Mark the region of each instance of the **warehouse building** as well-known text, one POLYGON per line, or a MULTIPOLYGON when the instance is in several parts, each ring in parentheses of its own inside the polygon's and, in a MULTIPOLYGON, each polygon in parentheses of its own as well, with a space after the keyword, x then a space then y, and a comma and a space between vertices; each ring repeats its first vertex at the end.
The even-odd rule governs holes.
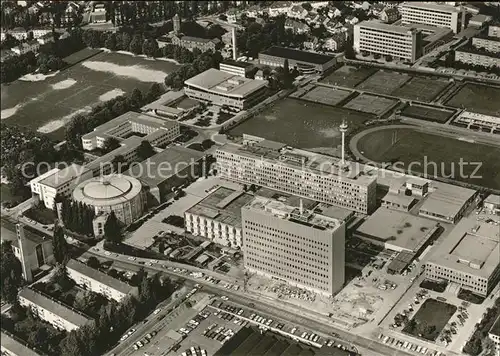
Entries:
POLYGON ((500 274, 500 256, 498 252, 500 248, 500 231, 498 226, 477 220, 473 217, 461 220, 443 241, 433 249, 433 254, 425 266, 425 273, 427 278, 437 280, 443 280, 454 283, 481 296, 487 296, 498 281, 500 274))
POLYGON ((273 67, 283 67, 286 59, 288 62, 290 69, 295 68, 302 73, 323 73, 330 68, 336 65, 337 61, 335 57, 325 55, 321 54, 282 47, 273 46, 259 54, 259 63, 262 65, 267 65, 273 67))
POLYGON ((342 288, 344 281, 345 249, 345 225, 337 219, 314 213, 301 208, 292 207, 276 200, 261 197, 257 197, 242 209, 244 265, 247 270, 328 296, 335 294, 342 288))
POLYGON ((225 106, 235 112, 247 109, 262 101, 265 97, 267 92, 267 81, 250 79, 228 73, 212 68, 189 79, 184 82, 184 91, 187 96, 193 99, 219 106, 225 106))
POLYGON ((88 266, 83 263, 73 259, 67 262, 67 267, 68 276, 75 281, 75 283, 93 292, 101 294, 110 299, 120 302, 129 295, 138 295, 138 289, 108 275, 88 266))
POLYGON ((362 173, 348 166, 340 168, 338 162, 327 156, 289 147, 281 143, 260 139, 260 141, 248 142, 243 145, 227 144, 216 151, 217 171, 220 177, 246 184, 254 184, 276 190, 367 214, 374 210, 376 202, 376 178, 362 173))

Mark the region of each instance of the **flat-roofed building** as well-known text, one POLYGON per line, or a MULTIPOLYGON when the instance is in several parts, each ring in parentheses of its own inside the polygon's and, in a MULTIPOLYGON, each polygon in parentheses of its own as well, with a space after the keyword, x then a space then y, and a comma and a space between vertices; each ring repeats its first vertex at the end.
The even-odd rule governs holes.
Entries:
POLYGON ((464 211, 474 199, 477 195, 477 191, 470 189, 448 184, 437 182, 433 182, 433 188, 426 198, 419 211, 419 215, 430 218, 455 224, 461 218, 464 211))
POLYGON ((220 187, 213 192, 201 201, 190 208, 184 213, 186 230, 196 236, 202 236, 209 239, 215 243, 234 248, 241 248, 243 244, 241 218, 241 208, 255 198, 253 195, 226 187, 220 187))
POLYGON ((376 202, 376 179, 348 166, 340 169, 338 162, 330 157, 312 152, 291 148, 281 143, 255 138, 261 141, 249 142, 243 145, 227 144, 216 151, 217 169, 218 175, 223 178, 247 184, 254 184, 352 210, 367 214, 374 210, 376 202))
POLYGON ((496 22, 491 24, 488 26, 488 36, 491 37, 495 37, 499 38, 500 36, 500 22, 496 22))
POLYGON ((231 110, 236 112, 247 109, 260 102, 265 98, 267 91, 266 85, 269 83, 265 80, 261 80, 249 79, 212 68, 189 79, 184 82, 184 91, 187 96, 193 99, 213 104, 219 106, 226 106, 231 110))
POLYGON ((500 117, 475 113, 467 111, 463 111, 461 114, 456 117, 453 121, 459 124, 462 124, 469 128, 472 126, 478 126, 482 129, 488 129, 494 132, 500 129, 500 117))
POLYGON ((480 28, 484 26, 485 24, 489 23, 492 19, 492 17, 488 15, 480 14, 478 14, 469 19, 469 24, 468 22, 469 27, 473 27, 480 28))
POLYGON ((500 67, 500 53, 496 53, 470 46, 461 46, 455 50, 455 60, 463 63, 485 67, 500 67))
POLYGON ((425 273, 427 278, 437 280, 444 280, 458 284, 463 288, 483 296, 487 295, 496 284, 500 275, 500 256, 499 252, 500 232, 498 226, 477 220, 472 217, 461 220, 438 246, 434 247, 432 256, 425 265, 425 273))
POLYGON ((254 67, 254 65, 250 63, 246 62, 238 61, 233 61, 227 60, 219 64, 220 70, 220 71, 231 74, 246 78, 254 67))
POLYGON ((415 204, 418 201, 414 197, 403 194, 399 194, 387 193, 382 199, 381 204, 382 206, 390 209, 404 211, 408 212, 415 204))
POLYGON ((484 208, 493 213, 500 214, 500 196, 498 195, 490 194, 483 202, 483 204, 484 208))
POLYGON ((498 315, 498 316, 488 333, 489 338, 493 341, 497 353, 500 353, 500 315, 498 315))
POLYGON ((381 207, 361 224, 354 233, 355 236, 372 243, 394 251, 401 252, 405 251, 417 254, 423 250, 431 238, 437 234, 438 230, 438 224, 434 221, 416 216, 406 213, 381 207))
POLYGON ((376 54, 386 56, 390 56, 395 59, 413 63, 418 59, 419 55, 418 47, 420 32, 416 29, 410 26, 399 26, 381 23, 377 21, 372 20, 359 23, 354 26, 354 48, 356 52, 361 53, 366 52, 370 54, 376 54))
POLYGON ((137 296, 138 292, 137 287, 130 286, 130 285, 90 267, 83 263, 73 259, 67 262, 67 267, 68 276, 74 280, 76 284, 84 287, 93 292, 104 295, 106 298, 115 300, 120 302, 129 295, 133 295, 137 296))
POLYGON ((77 164, 72 164, 62 169, 56 168, 30 181, 30 187, 33 195, 43 202, 46 207, 53 210, 55 206, 55 197, 58 196, 65 197, 70 195, 75 185, 81 181, 89 178, 92 176, 92 172, 85 167, 77 164))
POLYGON ((2 330, 1 333, 1 354, 4 356, 41 356, 44 354, 39 353, 32 349, 23 341, 11 334, 6 331, 2 330))
POLYGON ((30 309, 33 314, 39 318, 51 324, 58 329, 65 330, 69 332, 76 329, 93 322, 92 318, 77 310, 64 305, 55 299, 40 292, 27 287, 21 290, 18 295, 18 298, 20 305, 30 309))
POLYGON ((247 270, 303 288, 319 293, 330 296, 340 291, 344 283, 345 247, 345 224, 339 220, 299 208, 290 206, 276 200, 261 197, 257 197, 242 209, 244 265, 247 270))
POLYGON ((487 51, 492 52, 500 52, 500 38, 498 37, 481 36, 477 36, 472 38, 472 45, 477 48, 483 48, 487 51))
POLYGON ((167 199, 174 189, 179 187, 187 181, 196 179, 204 174, 204 169, 207 168, 204 164, 205 160, 205 154, 196 150, 180 146, 173 146, 165 149, 142 162, 132 164, 125 174, 138 179, 144 185, 148 187, 147 192, 149 203, 154 205, 162 203, 167 199))
POLYGON ((262 52, 260 52, 258 57, 260 65, 267 65, 273 67, 283 67, 285 60, 288 60, 289 67, 290 69, 295 68, 302 73, 312 73, 316 72, 321 73, 336 65, 337 59, 334 57, 317 53, 298 50, 284 47, 273 46, 262 52))
POLYGON ((144 135, 143 140, 149 141, 152 146, 160 146, 169 142, 180 135, 180 126, 177 122, 156 117, 141 113, 130 111, 97 127, 92 131, 82 136, 82 145, 85 150, 93 150, 97 148, 103 148, 107 139, 113 137, 121 142, 135 133, 144 135))
POLYGON ((426 24, 439 27, 449 28, 455 33, 460 32, 461 26, 461 8, 448 5, 425 2, 405 2, 399 8, 401 15, 401 22, 403 25, 414 24, 426 24))

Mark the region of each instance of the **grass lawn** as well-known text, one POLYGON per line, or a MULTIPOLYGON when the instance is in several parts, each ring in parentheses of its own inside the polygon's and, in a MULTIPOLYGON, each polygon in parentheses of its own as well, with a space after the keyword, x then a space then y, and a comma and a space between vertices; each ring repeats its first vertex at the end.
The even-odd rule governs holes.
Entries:
POLYGON ((344 100, 351 95, 351 91, 344 90, 328 87, 321 86, 317 86, 302 96, 301 99, 325 104, 334 106, 338 104, 344 100))
POLYGON ((414 77, 407 82, 401 87, 396 90, 393 94, 399 97, 411 100, 415 100, 425 102, 430 102, 434 99, 449 85, 448 81, 441 79, 432 78, 424 77, 414 77))
POLYGON ((484 302, 485 298, 465 289, 460 289, 459 293, 458 294, 458 298, 471 303, 476 304, 481 304, 484 302))
POLYGON ((419 131, 410 127, 393 129, 389 126, 385 129, 368 133, 359 139, 358 148, 370 161, 391 163, 400 162, 397 167, 407 169, 412 162, 411 171, 415 173, 422 173, 429 177, 439 176, 440 177, 451 178, 468 183, 495 189, 500 189, 500 159, 500 147, 468 142, 449 137, 441 136, 419 131), (462 168, 463 174, 460 174, 459 159, 468 164, 463 164, 462 168), (475 162, 481 163, 479 169, 475 171, 477 166, 475 162), (394 135, 396 140, 393 145, 394 135))
POLYGON ((396 91, 393 95, 397 95, 397 90, 405 83, 412 78, 410 75, 403 73, 392 71, 379 70, 374 74, 360 84, 356 86, 356 89, 367 91, 380 94, 390 94, 396 91))
POLYGON ((470 83, 466 83, 462 87, 453 97, 446 102, 445 104, 453 107, 464 108, 469 111, 475 112, 488 115, 496 116, 500 116, 500 87, 496 87, 470 83))
POLYGON ((365 94, 361 94, 344 105, 344 108, 346 108, 364 112, 379 115, 383 113, 392 106, 396 103, 396 100, 389 99, 373 95, 365 94))
POLYGON ((446 123, 447 120, 453 115, 453 111, 447 110, 443 110, 436 108, 418 105, 407 105, 401 112, 402 115, 417 119, 435 122, 442 123, 446 123))
POLYGON ((34 220, 43 225, 53 224, 55 219, 57 217, 55 212, 54 211, 47 208, 41 204, 39 205, 31 208, 25 211, 24 214, 27 217, 34 220))
POLYGON ((457 307, 453 305, 433 299, 427 299, 421 306, 413 318, 406 325, 403 330, 403 332, 432 341, 435 341, 444 327, 456 311, 457 307))
POLYGON ((328 84, 341 86, 344 87, 353 88, 357 85, 362 82, 371 75, 377 72, 377 68, 365 67, 357 67, 346 65, 325 77, 320 81, 328 84))
POLYGON ((448 283, 446 282, 438 282, 425 279, 425 280, 421 282, 419 286, 426 289, 435 291, 436 292, 440 293, 444 292, 446 288, 448 283))
POLYGON ((286 98, 277 102, 260 113, 230 130, 230 134, 234 136, 240 136, 245 133, 284 143, 299 148, 335 147, 341 143, 341 135, 338 128, 344 118, 348 124, 350 129, 361 127, 365 121, 375 118, 372 115, 351 110, 296 99, 286 98))

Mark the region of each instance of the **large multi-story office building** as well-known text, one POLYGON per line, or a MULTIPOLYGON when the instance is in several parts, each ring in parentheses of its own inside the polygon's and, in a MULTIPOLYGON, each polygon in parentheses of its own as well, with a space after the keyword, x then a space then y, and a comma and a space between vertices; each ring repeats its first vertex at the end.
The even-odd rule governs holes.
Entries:
POLYGON ((364 21, 354 26, 354 50, 359 53, 366 52, 370 54, 376 54, 386 56, 390 56, 395 59, 410 62, 415 62, 419 55, 418 45, 421 34, 418 30, 410 26, 398 26, 386 24, 375 21, 364 21))
POLYGON ((212 68, 185 81, 184 91, 187 96, 193 99, 214 104, 220 106, 226 106, 233 111, 239 111, 244 110, 258 103, 264 99, 267 91, 266 87, 268 82, 264 80, 257 80, 245 78, 238 75, 228 73, 212 68))
POLYGON ((307 151, 291 148, 283 144, 254 137, 255 141, 250 141, 243 145, 227 144, 216 151, 217 167, 218 174, 223 178, 247 184, 254 184, 352 210, 367 214, 374 210, 376 203, 376 178, 362 173, 347 164, 344 168, 340 168, 339 164, 330 157, 307 151))
POLYGON ((440 4, 425 2, 404 2, 400 8, 401 18, 401 22, 403 25, 414 24, 425 24, 440 27, 450 28, 455 33, 460 32, 462 19, 460 8, 444 4, 440 4))
POLYGON ((18 298, 20 305, 30 309, 33 314, 43 320, 51 324, 56 328, 70 332, 94 321, 88 316, 74 309, 64 305, 54 299, 35 290, 28 287, 20 291, 18 295, 18 298))
POLYGON ((425 277, 436 280, 443 280, 460 285, 460 287, 471 291, 482 296, 486 296, 496 284, 500 276, 500 256, 498 252, 500 247, 500 233, 498 226, 484 222, 478 221, 474 218, 465 218, 453 229, 442 243, 435 248, 431 257, 425 266, 425 277))
POLYGON ((73 259, 67 263, 67 268, 68 276, 74 280, 78 284, 96 293, 99 293, 105 296, 109 299, 113 299, 119 302, 129 295, 137 295, 138 289, 110 276, 73 259))
POLYGON ((279 280, 326 295, 333 295, 341 289, 344 283, 345 245, 345 224, 336 219, 287 205, 276 200, 261 197, 257 197, 251 202, 242 208, 242 218, 244 246, 244 265, 247 270, 279 280))

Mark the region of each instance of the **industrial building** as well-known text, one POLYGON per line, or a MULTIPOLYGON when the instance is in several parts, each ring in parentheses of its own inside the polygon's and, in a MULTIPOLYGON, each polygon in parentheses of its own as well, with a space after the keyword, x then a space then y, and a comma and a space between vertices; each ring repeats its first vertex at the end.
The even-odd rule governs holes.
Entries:
POLYGON ((462 24, 462 13, 460 7, 457 7, 443 4, 439 4, 428 2, 404 2, 399 8, 401 16, 401 22, 403 25, 416 24, 424 24, 451 29, 454 33, 460 32, 462 24))
POLYGON ((344 282, 345 248, 345 225, 337 219, 314 213, 305 209, 293 207, 276 200, 261 197, 257 197, 242 209, 244 265, 247 270, 303 288, 319 293, 330 296, 338 292, 342 287, 344 282))
POLYGON ((259 63, 262 65, 267 65, 273 67, 283 67, 286 59, 290 69, 295 68, 302 73, 323 73, 330 68, 336 65, 337 61, 335 57, 325 55, 321 54, 282 47, 273 46, 259 54, 259 63))
POLYGON ((254 184, 276 190, 367 214, 374 210, 376 202, 376 178, 362 173, 346 164, 344 167, 340 167, 339 162, 327 156, 307 151, 291 148, 281 143, 260 139, 260 141, 248 142, 243 145, 227 144, 221 147, 216 151, 217 169, 218 175, 223 178, 247 184, 254 184))
POLYGON ((56 196, 66 197, 70 195, 73 189, 78 182, 92 177, 92 172, 85 167, 74 163, 62 169, 55 168, 33 179, 29 182, 32 193, 35 198, 44 203, 45 207, 49 209, 54 209, 55 205, 54 201, 56 196))
POLYGON ((152 146, 160 146, 169 142, 180 135, 180 124, 174 121, 165 120, 145 114, 130 111, 122 115, 99 126, 92 131, 82 136, 82 145, 84 150, 93 150, 97 148, 103 148, 107 139, 112 137, 120 141, 122 141, 136 133, 144 135, 143 140, 149 141, 152 146))
POLYGON ((1 354, 4 356, 42 356, 42 354, 37 352, 29 347, 25 342, 19 339, 13 335, 3 330, 1 332, 1 354))
POLYGON ((241 213, 241 208, 255 198, 251 194, 225 187, 220 187, 213 192, 201 201, 190 208, 184 213, 186 230, 196 236, 202 236, 218 244, 235 248, 241 248, 243 245, 242 236, 241 213))
POLYGON ((120 302, 129 295, 133 295, 137 296, 138 292, 137 287, 130 286, 130 285, 88 266, 83 263, 73 259, 70 259, 66 265, 68 276, 75 281, 75 283, 93 292, 101 294, 110 299, 120 302))
POLYGON ((123 174, 136 178, 148 188, 147 191, 148 200, 151 205, 159 204, 163 202, 167 199, 174 189, 179 187, 189 180, 193 180, 204 174, 204 161, 205 155, 201 152, 180 146, 171 146, 140 163, 135 163, 123 174))
POLYGON ((220 71, 234 75, 235 75, 246 78, 250 73, 254 67, 254 65, 248 62, 236 61, 227 60, 219 64, 220 70, 220 71))
POLYGON ((20 305, 29 309, 37 317, 51 324, 56 328, 62 330, 71 331, 93 322, 93 320, 88 316, 74 309, 64 305, 49 296, 45 295, 40 292, 27 287, 19 291, 18 298, 20 305))
POLYGON ((247 109, 258 103, 264 99, 266 95, 268 82, 264 80, 255 80, 228 73, 212 68, 189 79, 184 82, 184 91, 187 96, 193 99, 219 106, 225 106, 232 111, 237 112, 247 109))
POLYGON ((95 209, 95 214, 114 212, 118 220, 126 226, 141 217, 146 207, 146 199, 141 182, 137 179, 126 175, 112 174, 107 176, 91 178, 81 183, 74 189, 72 197, 75 202, 85 204, 95 209))
POLYGON ((435 280, 444 280, 450 283, 456 283, 461 287, 482 296, 486 296, 496 284, 500 275, 500 256, 498 252, 500 248, 500 231, 498 225, 476 220, 474 216, 461 220, 441 243, 433 249, 431 257, 425 266, 425 273, 427 278, 435 280))

